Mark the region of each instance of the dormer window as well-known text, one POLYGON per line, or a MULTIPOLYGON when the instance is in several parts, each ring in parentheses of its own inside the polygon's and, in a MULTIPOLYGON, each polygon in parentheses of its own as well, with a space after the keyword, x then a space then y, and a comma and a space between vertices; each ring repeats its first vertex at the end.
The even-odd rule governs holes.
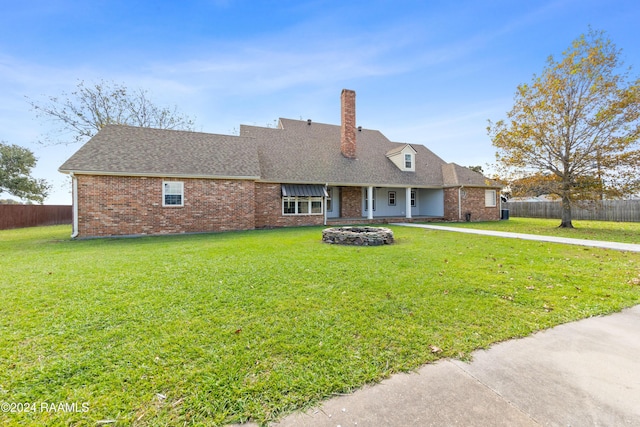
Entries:
POLYGON ((387 152, 386 155, 401 171, 408 172, 415 172, 415 161, 416 151, 409 143, 404 145, 400 145, 396 148, 387 152))
POLYGON ((413 170, 413 155, 409 153, 405 153, 404 158, 405 165, 405 169, 411 170, 412 168, 413 170))

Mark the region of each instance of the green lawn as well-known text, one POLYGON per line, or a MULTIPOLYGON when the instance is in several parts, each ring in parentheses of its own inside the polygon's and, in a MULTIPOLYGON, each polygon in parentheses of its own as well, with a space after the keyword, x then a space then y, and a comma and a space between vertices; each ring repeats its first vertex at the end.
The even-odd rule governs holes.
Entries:
POLYGON ((613 222, 599 221, 573 220, 574 229, 558 228, 561 220, 557 219, 517 218, 512 218, 506 221, 447 223, 437 224, 450 226, 482 229, 544 235, 582 239, 611 241, 625 243, 633 243, 640 244, 640 223, 628 222, 613 222))
POLYGON ((473 350, 576 319, 613 312, 640 302, 640 254, 393 226, 397 241, 393 246, 360 248, 323 245, 319 227, 202 235, 71 241, 69 226, 0 231, 0 402, 37 404, 36 412, 0 412, 0 425, 97 426, 219 425, 251 419, 263 424, 337 393, 348 392, 396 372, 411 370, 442 357, 467 358, 473 350), (76 403, 77 412, 42 410, 42 404, 76 403), (430 346, 443 349, 434 354, 430 346))

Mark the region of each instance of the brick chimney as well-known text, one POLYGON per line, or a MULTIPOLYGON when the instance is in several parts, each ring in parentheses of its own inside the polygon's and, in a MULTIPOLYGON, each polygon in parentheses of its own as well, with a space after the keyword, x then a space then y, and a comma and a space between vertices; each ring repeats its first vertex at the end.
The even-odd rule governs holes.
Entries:
POLYGON ((341 96, 341 152, 345 157, 355 159, 356 157, 356 139, 355 96, 355 92, 351 90, 343 89, 341 96))

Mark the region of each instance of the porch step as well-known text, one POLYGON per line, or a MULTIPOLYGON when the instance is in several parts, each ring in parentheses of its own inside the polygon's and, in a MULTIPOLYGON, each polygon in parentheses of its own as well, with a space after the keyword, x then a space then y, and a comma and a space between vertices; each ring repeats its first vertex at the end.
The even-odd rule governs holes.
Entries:
POLYGON ((327 218, 327 225, 335 226, 336 225, 347 225, 370 224, 385 224, 395 222, 406 222, 410 223, 417 222, 441 222, 445 221, 444 217, 422 216, 416 216, 409 219, 402 217, 379 217, 371 219, 361 217, 359 218, 327 218))

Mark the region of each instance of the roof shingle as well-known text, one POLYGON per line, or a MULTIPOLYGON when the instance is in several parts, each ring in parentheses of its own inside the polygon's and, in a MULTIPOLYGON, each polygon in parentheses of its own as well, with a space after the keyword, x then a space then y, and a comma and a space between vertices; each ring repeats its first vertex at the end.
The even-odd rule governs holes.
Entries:
POLYGON ((340 153, 340 126, 312 122, 310 126, 307 121, 280 119, 280 128, 267 128, 242 125, 240 129, 240 135, 252 138, 258 142, 261 168, 263 181, 274 182, 309 183, 325 183, 337 185, 410 186, 419 187, 443 187, 442 166, 446 162, 422 145, 411 146, 416 150, 416 172, 406 172, 399 170, 385 154, 391 150, 404 147, 406 143, 396 143, 389 141, 380 131, 364 129, 356 132, 356 159, 347 158, 340 153))
POLYGON ((251 179, 274 183, 348 185, 361 186, 407 186, 425 188, 439 188, 458 185, 500 187, 480 174, 455 164, 446 162, 422 145, 410 145, 415 151, 415 172, 402 171, 388 158, 388 154, 403 149, 407 144, 390 141, 377 130, 362 129, 356 132, 356 159, 344 157, 340 149, 340 126, 298 120, 280 119, 279 128, 271 128, 241 125, 240 136, 221 135, 184 131, 143 128, 120 125, 109 125, 99 132, 60 167, 59 171, 67 173, 170 176, 251 179))
POLYGON ((445 187, 458 186, 483 187, 488 187, 497 188, 502 186, 495 181, 487 178, 482 174, 468 168, 459 165, 455 163, 449 163, 442 166, 444 185, 445 187))
POLYGON ((62 172, 149 175, 157 175, 211 177, 235 177, 258 178, 261 173, 255 141, 242 137, 183 131, 143 128, 119 125, 108 125, 93 137, 58 169, 62 172))

